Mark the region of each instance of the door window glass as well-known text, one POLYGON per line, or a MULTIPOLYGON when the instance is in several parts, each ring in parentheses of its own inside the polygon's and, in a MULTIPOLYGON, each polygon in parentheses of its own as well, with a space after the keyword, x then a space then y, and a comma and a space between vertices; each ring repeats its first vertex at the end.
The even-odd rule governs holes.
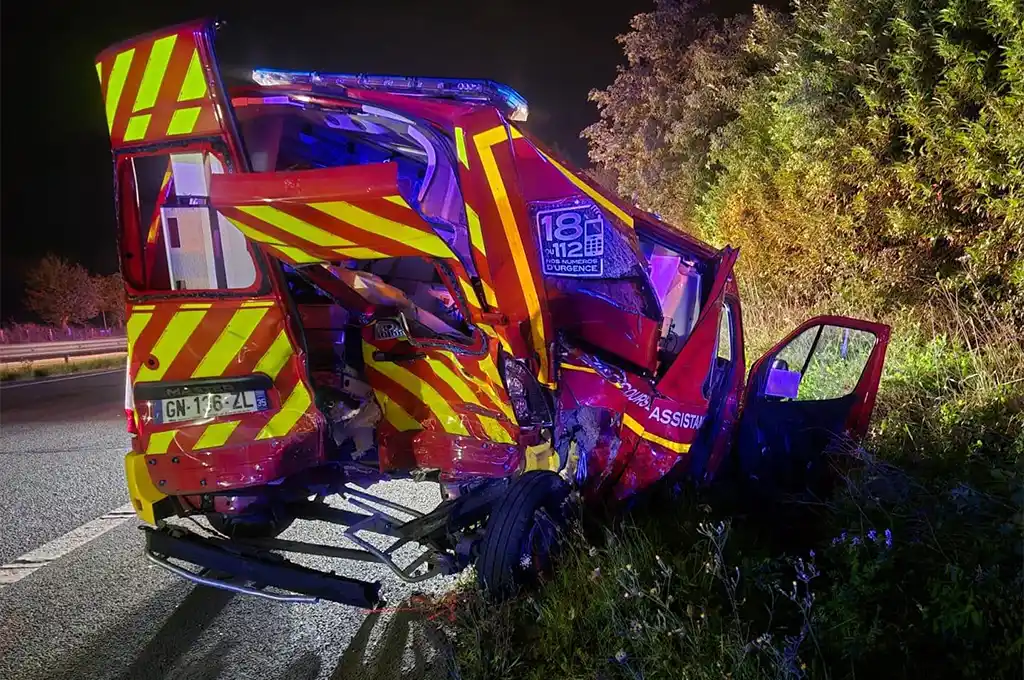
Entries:
POLYGON ((729 304, 724 304, 720 316, 719 331, 717 343, 717 358, 720 363, 728 364, 732 359, 732 340, 733 336, 732 329, 732 312, 729 304))
POLYGON ((849 395, 856 389, 876 342, 875 336, 871 332, 830 325, 818 325, 807 329, 789 342, 772 358, 765 390, 765 396, 802 401, 836 399, 849 395))
POLYGON ((716 354, 706 386, 706 395, 709 399, 718 392, 719 387, 726 382, 732 366, 735 338, 733 312, 729 304, 724 303, 719 318, 718 334, 716 344, 716 354))
POLYGON ((141 233, 125 242, 140 243, 141 262, 125 268, 131 286, 145 292, 173 290, 249 289, 256 283, 257 272, 247 241, 238 229, 208 206, 210 175, 224 173, 223 163, 213 154, 195 152, 134 157, 125 167, 130 176, 122 178, 122 186, 134 190, 136 219, 123 221, 127 229, 133 222, 141 233))

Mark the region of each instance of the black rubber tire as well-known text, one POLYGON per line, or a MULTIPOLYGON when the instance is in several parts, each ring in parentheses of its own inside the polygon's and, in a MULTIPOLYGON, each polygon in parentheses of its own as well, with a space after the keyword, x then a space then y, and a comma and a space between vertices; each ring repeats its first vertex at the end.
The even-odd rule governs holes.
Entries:
POLYGON ((537 511, 543 509, 560 531, 566 523, 565 504, 569 491, 567 483, 555 472, 538 470, 527 472, 513 482, 489 518, 479 556, 476 563, 478 583, 483 590, 499 599, 513 595, 519 588, 535 584, 540 574, 536 570, 523 568, 521 561, 537 511))
POLYGON ((218 532, 230 538, 246 539, 275 538, 285 531, 294 521, 293 517, 276 516, 269 517, 263 516, 256 518, 227 515, 220 513, 211 513, 206 516, 212 527, 218 532))

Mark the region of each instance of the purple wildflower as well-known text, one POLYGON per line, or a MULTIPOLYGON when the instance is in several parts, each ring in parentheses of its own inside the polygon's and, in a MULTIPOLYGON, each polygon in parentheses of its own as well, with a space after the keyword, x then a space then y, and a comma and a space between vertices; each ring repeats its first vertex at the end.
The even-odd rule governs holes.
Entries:
POLYGON ((809 551, 809 554, 810 558, 814 559, 816 555, 814 550, 813 549, 809 551))
POLYGON ((892 533, 890 529, 886 528, 884 531, 885 540, 886 548, 889 549, 892 547, 892 533))
POLYGON ((876 530, 872 529, 867 533, 867 538, 873 542, 877 541, 877 534, 876 530))
POLYGON ((861 541, 860 537, 855 535, 852 539, 851 544, 855 546, 860 545, 861 541))

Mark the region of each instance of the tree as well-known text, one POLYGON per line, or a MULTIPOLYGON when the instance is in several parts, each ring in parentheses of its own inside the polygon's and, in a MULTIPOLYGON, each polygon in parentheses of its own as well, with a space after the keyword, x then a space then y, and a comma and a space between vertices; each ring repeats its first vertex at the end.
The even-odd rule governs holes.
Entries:
POLYGON ((814 303, 836 295, 863 309, 879 312, 897 305, 926 303, 941 290, 962 300, 985 299, 1024 327, 1024 3, 1016 0, 803 0, 787 15, 754 6, 753 17, 714 18, 703 1, 657 0, 655 11, 634 17, 631 32, 619 38, 628 61, 609 88, 590 94, 600 109, 601 121, 584 131, 593 161, 617 173, 620 189, 641 205, 718 245, 741 246, 743 279, 814 303))
POLYGON ((618 193, 618 177, 616 172, 608 167, 599 165, 588 167, 583 170, 584 175, 604 189, 613 193, 618 193))
POLYGON ((748 255, 760 248, 766 262, 779 243, 788 244, 787 262, 803 269, 776 272, 775 284, 799 288, 810 297, 835 292, 880 309, 926 301, 938 288, 955 289, 960 300, 982 296, 1024 325, 1024 265, 1024 7, 1019 0, 923 0, 911 4, 897 0, 811 0, 798 4, 772 73, 756 81, 744 96, 739 116, 721 131, 711 160, 721 169, 702 207, 705 230, 744 244, 748 255))
POLYGON ((70 323, 82 323, 98 315, 99 297, 94 280, 85 268, 50 253, 40 260, 36 266, 30 270, 26 277, 26 305, 45 322, 65 328, 70 323))
POLYGON ((767 69, 771 61, 744 49, 750 33, 751 17, 742 15, 725 20, 714 16, 709 0, 658 0, 654 11, 633 17, 630 32, 619 37, 628 61, 608 88, 590 92, 590 99, 597 104, 601 119, 581 133, 589 142, 591 160, 615 174, 621 194, 643 207, 688 228, 703 190, 714 177, 708 165, 708 153, 717 130, 737 116, 740 98, 754 75, 767 69))
POLYGON ((124 284, 120 273, 116 273, 106 276, 98 276, 93 279, 98 295, 98 309, 103 319, 104 328, 112 326, 119 327, 123 325, 125 317, 126 307, 124 284))

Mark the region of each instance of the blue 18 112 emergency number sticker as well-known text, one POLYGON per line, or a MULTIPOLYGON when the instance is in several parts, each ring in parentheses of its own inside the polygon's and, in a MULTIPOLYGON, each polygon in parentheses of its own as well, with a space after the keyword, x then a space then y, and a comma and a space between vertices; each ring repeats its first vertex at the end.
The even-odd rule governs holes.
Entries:
POLYGON ((604 234, 604 218, 595 204, 580 204, 576 205, 536 210, 535 221, 540 243, 543 275, 571 277, 599 277, 603 276, 604 234))

